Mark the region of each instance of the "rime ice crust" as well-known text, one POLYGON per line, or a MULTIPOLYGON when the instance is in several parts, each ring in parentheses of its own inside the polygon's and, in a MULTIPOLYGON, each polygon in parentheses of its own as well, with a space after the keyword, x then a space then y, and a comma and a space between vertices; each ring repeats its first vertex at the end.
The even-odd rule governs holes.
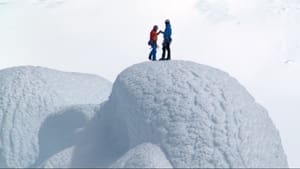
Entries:
POLYGON ((51 157, 38 168, 71 168, 70 165, 72 160, 73 150, 75 148, 71 147, 57 153, 51 157))
MULTIPOLYGON (((279 134, 264 108, 255 102, 254 98, 233 78, 221 71, 207 66, 185 61, 165 61, 161 62, 147 62, 135 65, 123 71, 118 77, 113 87, 111 95, 107 101, 98 106, 93 105, 71 106, 75 104, 100 103, 102 98, 86 98, 101 85, 77 76, 62 76, 58 71, 51 75, 31 68, 19 69, 12 74, 2 74, 6 71, 0 71, 0 90, 3 94, 0 98, 0 104, 7 107, 0 106, 1 133, 0 150, 0 164, 7 164, 11 166, 24 166, 32 163, 45 152, 41 140, 46 140, 37 138, 38 130, 46 135, 52 132, 53 126, 59 126, 62 130, 66 129, 64 135, 71 135, 79 129, 81 133, 78 142, 70 144, 43 158, 43 167, 75 167, 88 168, 99 167, 103 168, 112 167, 132 167, 149 168, 153 167, 196 168, 286 168, 288 165, 279 134), (63 124, 70 119, 75 125, 63 124), (42 122, 49 125, 40 127, 42 122), (80 128, 79 122, 85 127, 80 128), (18 76, 13 75, 17 72, 18 76)), ((61 141, 65 144, 70 143, 61 141)))
POLYGON ((32 166, 36 161, 40 155, 40 144, 39 135, 40 129, 44 121, 49 115, 54 114, 66 107, 78 104, 98 104, 107 99, 111 90, 111 84, 106 80, 97 76, 77 73, 69 73, 38 67, 27 66, 25 67, 18 67, 0 70, 0 156, 0 167, 5 167, 24 168, 32 166))
POLYGON ((281 144, 281 140, 278 132, 268 115, 267 111, 263 107, 256 103, 252 96, 233 78, 221 71, 213 68, 191 62, 183 61, 168 61, 164 62, 148 62, 135 65, 127 69, 120 74, 115 82, 109 104, 114 105, 114 110, 112 113, 124 122, 128 132, 129 138, 128 145, 132 148, 145 142, 150 142, 159 146, 165 153, 173 167, 213 167, 224 168, 231 167, 235 168, 242 167, 288 167, 286 157, 281 144))
POLYGON ((170 164, 162 150, 161 150, 159 146, 149 143, 144 143, 135 147, 130 150, 113 164, 109 167, 113 168, 172 168, 171 164, 170 164))

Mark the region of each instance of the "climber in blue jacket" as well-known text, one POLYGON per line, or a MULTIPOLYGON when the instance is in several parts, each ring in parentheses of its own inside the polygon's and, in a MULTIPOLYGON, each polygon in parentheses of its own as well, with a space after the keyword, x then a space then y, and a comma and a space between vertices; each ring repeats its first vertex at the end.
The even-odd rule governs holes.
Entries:
POLYGON ((172 40, 171 35, 172 35, 172 31, 170 21, 168 18, 166 21, 165 19, 165 29, 164 31, 160 31, 160 33, 163 33, 163 36, 164 38, 162 46, 163 46, 162 50, 163 50, 162 54, 162 58, 159 59, 162 60, 170 60, 171 58, 171 54, 170 45, 172 40), (167 58, 165 58, 166 52, 167 51, 168 55, 167 53, 167 58))

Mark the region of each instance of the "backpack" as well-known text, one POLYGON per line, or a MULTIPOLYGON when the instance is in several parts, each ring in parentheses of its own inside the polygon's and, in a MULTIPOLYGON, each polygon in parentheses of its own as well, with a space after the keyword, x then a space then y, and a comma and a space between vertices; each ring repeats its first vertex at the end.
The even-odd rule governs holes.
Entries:
POLYGON ((154 41, 149 40, 148 43, 149 46, 152 46, 153 42, 154 41))

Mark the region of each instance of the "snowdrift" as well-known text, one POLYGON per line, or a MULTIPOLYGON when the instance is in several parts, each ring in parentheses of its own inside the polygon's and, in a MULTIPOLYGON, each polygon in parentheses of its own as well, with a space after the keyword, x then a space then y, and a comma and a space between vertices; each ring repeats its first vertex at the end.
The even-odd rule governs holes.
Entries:
POLYGON ((62 151, 58 153, 57 153, 48 159, 41 165, 37 168, 70 168, 70 166, 73 154, 74 147, 69 147, 62 151))
POLYGON ((20 67, 0 71, 0 167, 88 168, 94 167, 163 168, 245 168, 284 168, 288 167, 286 156, 282 147, 279 134, 264 108, 255 102, 254 98, 233 78, 226 73, 210 67, 186 61, 163 61, 161 62, 146 62, 132 66, 120 73, 111 90, 110 83, 103 79, 95 76, 62 72, 36 67, 20 67))
POLYGON ((112 165, 111 164, 110 168, 172 168, 171 164, 169 162, 160 148, 156 145, 154 145, 150 143, 144 143, 140 145, 139 145, 134 148, 133 148, 118 160, 112 165))
POLYGON ((239 168, 243 167, 256 168, 272 168, 276 167, 283 168, 288 167, 286 156, 282 147, 279 134, 264 108, 255 102, 254 98, 236 80, 220 70, 191 62, 183 61, 167 61, 163 62, 148 62, 135 65, 127 69, 120 74, 113 86, 112 94, 85 130, 84 138, 76 145, 70 166, 75 167, 127 167, 148 167, 152 166, 163 167, 168 164, 176 168, 209 168, 213 167, 222 168, 239 168), (160 162, 154 160, 158 153, 162 157, 160 162), (147 152, 156 152, 145 155, 143 149, 148 149, 147 152), (151 144, 147 148, 142 148, 145 143, 151 144), (145 163, 146 162, 153 162, 153 164, 145 163), (155 164, 165 164, 161 166, 155 164))
POLYGON ((98 106, 83 106, 86 111, 82 111, 77 105, 86 104, 99 104, 108 98, 111 90, 111 84, 106 80, 98 76, 75 73, 69 73, 57 71, 45 68, 28 66, 26 67, 17 67, 8 69, 0 70, 0 167, 12 167, 16 168, 25 167, 33 167, 55 153, 56 153, 71 145, 76 135, 75 129, 79 129, 91 119, 93 115, 91 109, 96 110, 98 106))

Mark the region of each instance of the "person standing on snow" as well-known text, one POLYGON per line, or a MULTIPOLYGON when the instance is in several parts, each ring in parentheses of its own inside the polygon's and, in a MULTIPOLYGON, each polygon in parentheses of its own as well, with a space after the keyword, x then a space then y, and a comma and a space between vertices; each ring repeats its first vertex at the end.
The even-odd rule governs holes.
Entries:
POLYGON ((165 26, 166 26, 164 31, 160 31, 160 33, 163 33, 163 36, 164 38, 162 46, 163 46, 162 51, 163 49, 162 58, 159 60, 170 60, 171 58, 171 54, 170 45, 172 40, 171 35, 172 35, 172 31, 170 21, 168 18, 166 21, 165 19, 165 26), (167 58, 165 58, 166 52, 167 51, 168 55, 167 53, 167 58))
POLYGON ((150 39, 148 43, 151 47, 151 51, 149 55, 149 60, 156 61, 156 57, 157 49, 158 45, 157 44, 158 35, 161 33, 156 31, 158 31, 158 26, 156 25, 154 25, 153 28, 150 33, 150 39))

